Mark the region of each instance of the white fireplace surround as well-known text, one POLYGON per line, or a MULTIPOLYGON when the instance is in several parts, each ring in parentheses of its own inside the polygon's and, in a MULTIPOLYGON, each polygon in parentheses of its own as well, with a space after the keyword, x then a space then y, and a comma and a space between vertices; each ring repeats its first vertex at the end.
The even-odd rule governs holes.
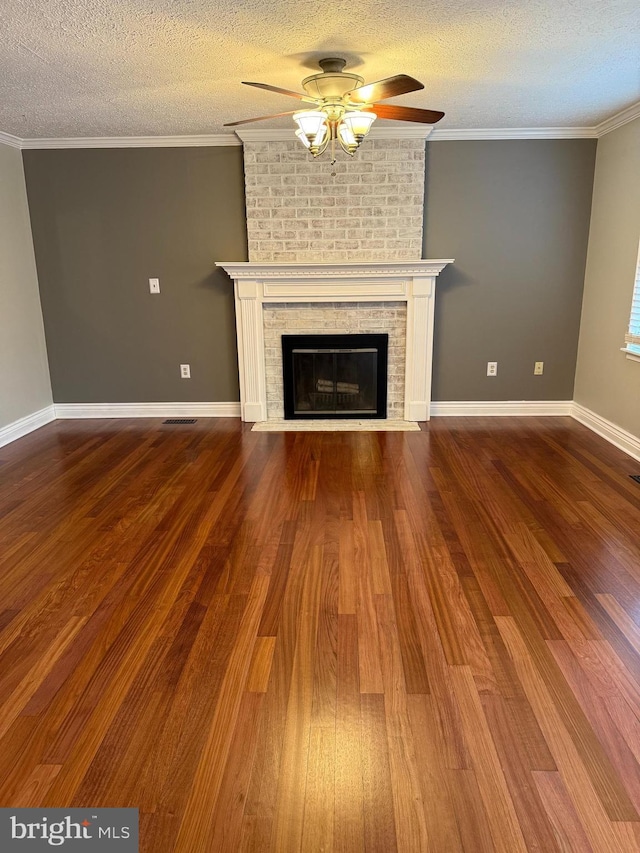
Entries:
POLYGON ((430 415, 435 289, 436 277, 453 259, 365 262, 353 263, 295 263, 221 262, 216 264, 227 272, 234 281, 242 421, 259 422, 267 420, 267 395, 265 361, 263 303, 406 302, 407 310, 404 416, 406 421, 426 421, 430 415))

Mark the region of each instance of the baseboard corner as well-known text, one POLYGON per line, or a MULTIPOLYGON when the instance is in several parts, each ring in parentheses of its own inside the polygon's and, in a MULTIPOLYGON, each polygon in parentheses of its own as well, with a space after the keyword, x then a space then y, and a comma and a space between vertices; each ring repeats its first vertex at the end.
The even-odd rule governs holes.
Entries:
POLYGON ((573 418, 636 460, 640 461, 640 438, 584 406, 574 401, 571 414, 573 418))
POLYGON ((23 437, 56 419, 54 404, 48 406, 35 412, 23 417, 0 429, 0 448, 23 437))

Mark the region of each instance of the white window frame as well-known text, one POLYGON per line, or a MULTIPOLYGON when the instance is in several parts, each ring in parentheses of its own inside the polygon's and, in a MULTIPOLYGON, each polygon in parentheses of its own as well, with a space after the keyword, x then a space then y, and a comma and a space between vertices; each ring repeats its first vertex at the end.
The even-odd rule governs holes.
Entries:
POLYGON ((629 359, 640 361, 640 246, 636 267, 636 271, 628 329, 625 339, 625 346, 623 349, 629 359))

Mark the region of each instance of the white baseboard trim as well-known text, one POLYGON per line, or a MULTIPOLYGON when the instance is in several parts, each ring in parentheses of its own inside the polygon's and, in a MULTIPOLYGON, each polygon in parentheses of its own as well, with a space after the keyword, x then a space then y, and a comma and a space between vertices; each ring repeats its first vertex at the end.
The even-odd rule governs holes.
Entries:
MULTIPOLYGON (((22 418, 0 429, 0 448, 57 419, 169 417, 205 417, 216 418, 225 417, 240 418, 240 402, 213 403, 193 402, 189 403, 68 404, 57 404, 49 406, 22 418)), ((571 416, 588 428, 635 459, 640 461, 640 438, 583 406, 571 401, 461 401, 457 402, 435 402, 431 404, 431 417, 446 416, 571 416)))
POLYGON ((573 401, 461 401, 457 402, 431 402, 430 413, 432 417, 448 416, 464 416, 468 417, 483 416, 567 416, 572 414, 573 401))
POLYGON ((640 461, 640 439, 631 433, 583 406, 577 403, 573 403, 572 417, 635 459, 640 461))
POLYGON ((55 417, 59 419, 105 418, 184 417, 210 417, 214 418, 227 417, 240 418, 240 402, 190 402, 184 403, 168 402, 166 403, 112 403, 90 404, 55 404, 55 417))
POLYGON ((0 429, 0 447, 4 446, 12 442, 53 421, 56 417, 53 404, 24 417, 0 429))

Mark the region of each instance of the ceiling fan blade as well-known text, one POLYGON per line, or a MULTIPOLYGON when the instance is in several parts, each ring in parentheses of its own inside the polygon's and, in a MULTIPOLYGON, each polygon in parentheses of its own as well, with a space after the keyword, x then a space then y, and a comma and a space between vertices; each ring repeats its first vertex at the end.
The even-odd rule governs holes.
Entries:
POLYGON ((434 124, 443 118, 445 112, 393 105, 373 104, 370 109, 373 112, 380 118, 384 119, 415 122, 429 124, 434 124))
POLYGON ((274 114, 268 115, 227 123, 222 126, 227 126, 231 127, 241 125, 248 123, 269 119, 292 115, 296 110, 274 114))
POLYGON ((246 85, 262 89, 276 93, 292 97, 306 102, 315 104, 317 103, 316 99, 311 98, 303 94, 264 83, 242 81, 243 85, 246 85))
POLYGON ((420 90, 424 88, 423 84, 411 77, 406 75, 397 75, 358 88, 351 91, 348 96, 353 103, 369 103, 420 90))

